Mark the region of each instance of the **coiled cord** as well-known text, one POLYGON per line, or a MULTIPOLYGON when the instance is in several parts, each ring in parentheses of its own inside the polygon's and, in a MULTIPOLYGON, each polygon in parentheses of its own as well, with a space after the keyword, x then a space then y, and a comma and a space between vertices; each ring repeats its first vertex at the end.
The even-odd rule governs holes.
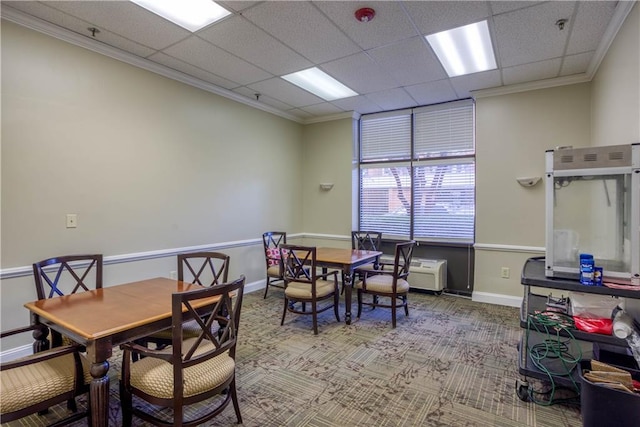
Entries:
MULTIPOLYGON (((537 404, 548 406, 559 403, 572 404, 579 403, 579 386, 574 379, 572 373, 582 358, 582 350, 575 342, 575 338, 571 331, 575 326, 571 316, 555 312, 543 312, 528 315, 527 322, 527 334, 531 331, 546 335, 545 339, 540 343, 528 347, 527 351, 534 366, 547 375, 550 385, 549 391, 536 391, 529 387, 529 394, 530 400, 537 404), (565 398, 557 398, 556 393, 561 387, 557 386, 554 378, 568 378, 573 387, 566 387, 574 392, 572 396, 565 398), (546 395, 549 397, 543 400, 535 397, 539 395, 546 395), (568 337, 561 336, 562 330, 568 337), (549 366, 553 364, 557 365, 555 369, 549 366)), ((529 334, 526 341, 530 343, 529 334)))

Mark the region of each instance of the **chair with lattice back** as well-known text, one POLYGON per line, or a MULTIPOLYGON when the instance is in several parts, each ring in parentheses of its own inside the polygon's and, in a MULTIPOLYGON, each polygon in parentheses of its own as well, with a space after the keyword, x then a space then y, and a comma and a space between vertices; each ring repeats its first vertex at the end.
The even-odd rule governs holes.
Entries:
MULTIPOLYGON (((227 282, 230 262, 230 256, 226 254, 218 252, 195 252, 191 253, 177 254, 178 271, 177 269, 177 280, 200 285, 204 287, 211 287, 227 282)), ((171 344, 172 336, 172 332, 170 328, 137 340, 137 344, 147 345, 153 342, 157 347, 161 347, 171 344)), ((183 333, 185 337, 193 337, 199 335, 199 329, 196 321, 191 321, 183 324, 183 333)), ((220 328, 224 328, 225 324, 219 324, 220 328)))
POLYGON ((396 328, 396 313, 398 308, 404 308, 405 316, 409 316, 407 297, 410 286, 408 281, 409 271, 414 248, 416 241, 410 241, 408 242, 396 244, 393 270, 388 270, 382 269, 374 271, 365 272, 363 280, 356 283, 358 307, 357 317, 360 318, 363 304, 373 307, 371 308, 380 307, 391 308, 392 318, 392 327, 396 328), (373 297, 372 303, 363 302, 363 294, 371 294, 373 297), (386 303, 388 297, 390 302, 386 303))
POLYGON ((287 244, 287 236, 286 232, 270 231, 263 233, 263 245, 266 263, 266 272, 267 276, 266 281, 264 296, 266 299, 269 287, 269 286, 273 286, 284 289, 283 265, 280 255, 279 246, 282 244, 287 244))
POLYGON ((120 392, 123 426, 131 426, 133 414, 155 425, 193 426, 207 422, 223 411, 229 403, 233 404, 238 424, 242 422, 236 388, 236 347, 245 278, 241 277, 233 282, 185 292, 173 293, 172 298, 172 346, 162 350, 154 350, 132 343, 122 345, 123 359, 120 377, 120 392), (133 405, 133 395, 154 405, 169 408, 173 421, 157 418, 160 411, 149 405, 133 405), (197 411, 189 421, 183 407, 214 398, 220 396, 201 406, 208 411, 197 411), (187 338, 181 326, 195 320, 199 331, 197 337, 187 338), (228 324, 222 335, 213 333, 213 321, 222 321, 220 313, 226 313, 224 319, 228 324), (212 301, 212 316, 201 317, 200 310, 206 301, 212 301), (134 352, 144 356, 137 361, 132 358, 134 352))
POLYGON ((340 321, 338 310, 339 303, 338 274, 336 270, 322 274, 317 274, 316 253, 316 247, 282 244, 280 248, 284 271, 284 279, 286 283, 284 294, 284 308, 281 321, 282 326, 287 312, 301 314, 312 315, 313 328, 314 334, 318 335, 318 314, 326 310, 333 308, 336 319, 340 321), (310 312, 306 308, 307 302, 312 306, 310 312))
MULTIPOLYGON (((94 254, 92 255, 66 255, 46 259, 33 264, 33 272, 38 300, 103 288, 103 254, 94 254)), ((52 330, 51 339, 54 347, 64 344, 69 344, 70 340, 56 332, 52 330)))

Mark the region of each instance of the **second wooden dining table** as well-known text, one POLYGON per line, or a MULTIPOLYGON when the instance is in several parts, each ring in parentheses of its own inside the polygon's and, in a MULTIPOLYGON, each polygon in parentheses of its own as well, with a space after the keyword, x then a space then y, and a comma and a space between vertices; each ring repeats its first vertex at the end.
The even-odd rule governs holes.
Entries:
POLYGON ((345 320, 346 324, 351 324, 351 318, 352 282, 355 269, 362 266, 376 261, 383 252, 377 251, 357 250, 351 249, 322 247, 318 247, 316 254, 316 262, 318 266, 325 268, 334 268, 342 270, 343 274, 342 276, 344 281, 343 286, 345 289, 345 320))
MULTIPOLYGON (((32 314, 32 322, 44 324, 86 347, 86 355, 91 365, 90 404, 92 425, 96 427, 106 427, 108 423, 109 391, 110 384, 108 359, 112 356, 112 347, 141 338, 170 327, 172 319, 171 300, 173 292, 182 292, 203 288, 199 285, 187 283, 167 278, 154 278, 145 280, 52 298, 39 300, 24 305, 32 314)), ((205 309, 215 303, 218 298, 202 301, 196 306, 205 309)), ((37 350, 47 344, 36 341, 33 347, 37 350)))

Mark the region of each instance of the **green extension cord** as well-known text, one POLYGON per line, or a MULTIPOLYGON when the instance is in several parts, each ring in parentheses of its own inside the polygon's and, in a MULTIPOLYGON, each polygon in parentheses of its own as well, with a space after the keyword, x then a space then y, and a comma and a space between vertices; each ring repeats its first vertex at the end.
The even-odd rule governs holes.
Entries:
POLYGON ((560 313, 552 312, 541 312, 543 313, 529 314, 527 322, 527 342, 529 342, 529 332, 533 330, 539 333, 547 334, 545 340, 538 344, 528 347, 527 351, 533 363, 539 370, 547 375, 551 385, 548 391, 536 391, 530 388, 529 393, 530 400, 538 405, 548 406, 559 403, 572 404, 579 403, 579 386, 571 374, 582 358, 582 352, 579 345, 575 345, 578 354, 574 356, 570 352, 571 344, 576 340, 571 331, 575 326, 572 317, 560 313), (554 379, 559 377, 568 378, 572 384, 575 395, 568 398, 555 398, 557 387, 554 379), (545 365, 546 361, 556 362, 560 360, 560 366, 555 372, 545 365), (535 399, 535 395, 548 395, 548 400, 535 399), (561 329, 569 336, 563 338, 560 334, 561 329))

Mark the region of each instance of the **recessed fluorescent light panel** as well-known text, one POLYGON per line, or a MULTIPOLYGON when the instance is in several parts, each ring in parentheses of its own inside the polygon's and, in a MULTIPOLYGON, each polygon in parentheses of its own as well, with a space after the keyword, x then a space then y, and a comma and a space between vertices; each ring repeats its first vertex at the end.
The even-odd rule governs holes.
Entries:
POLYGON ((357 93, 317 68, 313 67, 308 69, 282 76, 282 78, 328 101, 359 95, 357 93))
POLYGON ((192 32, 194 32, 206 26, 223 18, 231 13, 211 0, 131 0, 132 2, 192 32))
POLYGON ((497 68, 487 22, 486 20, 480 22, 425 36, 450 78, 452 77, 489 70, 497 68))

